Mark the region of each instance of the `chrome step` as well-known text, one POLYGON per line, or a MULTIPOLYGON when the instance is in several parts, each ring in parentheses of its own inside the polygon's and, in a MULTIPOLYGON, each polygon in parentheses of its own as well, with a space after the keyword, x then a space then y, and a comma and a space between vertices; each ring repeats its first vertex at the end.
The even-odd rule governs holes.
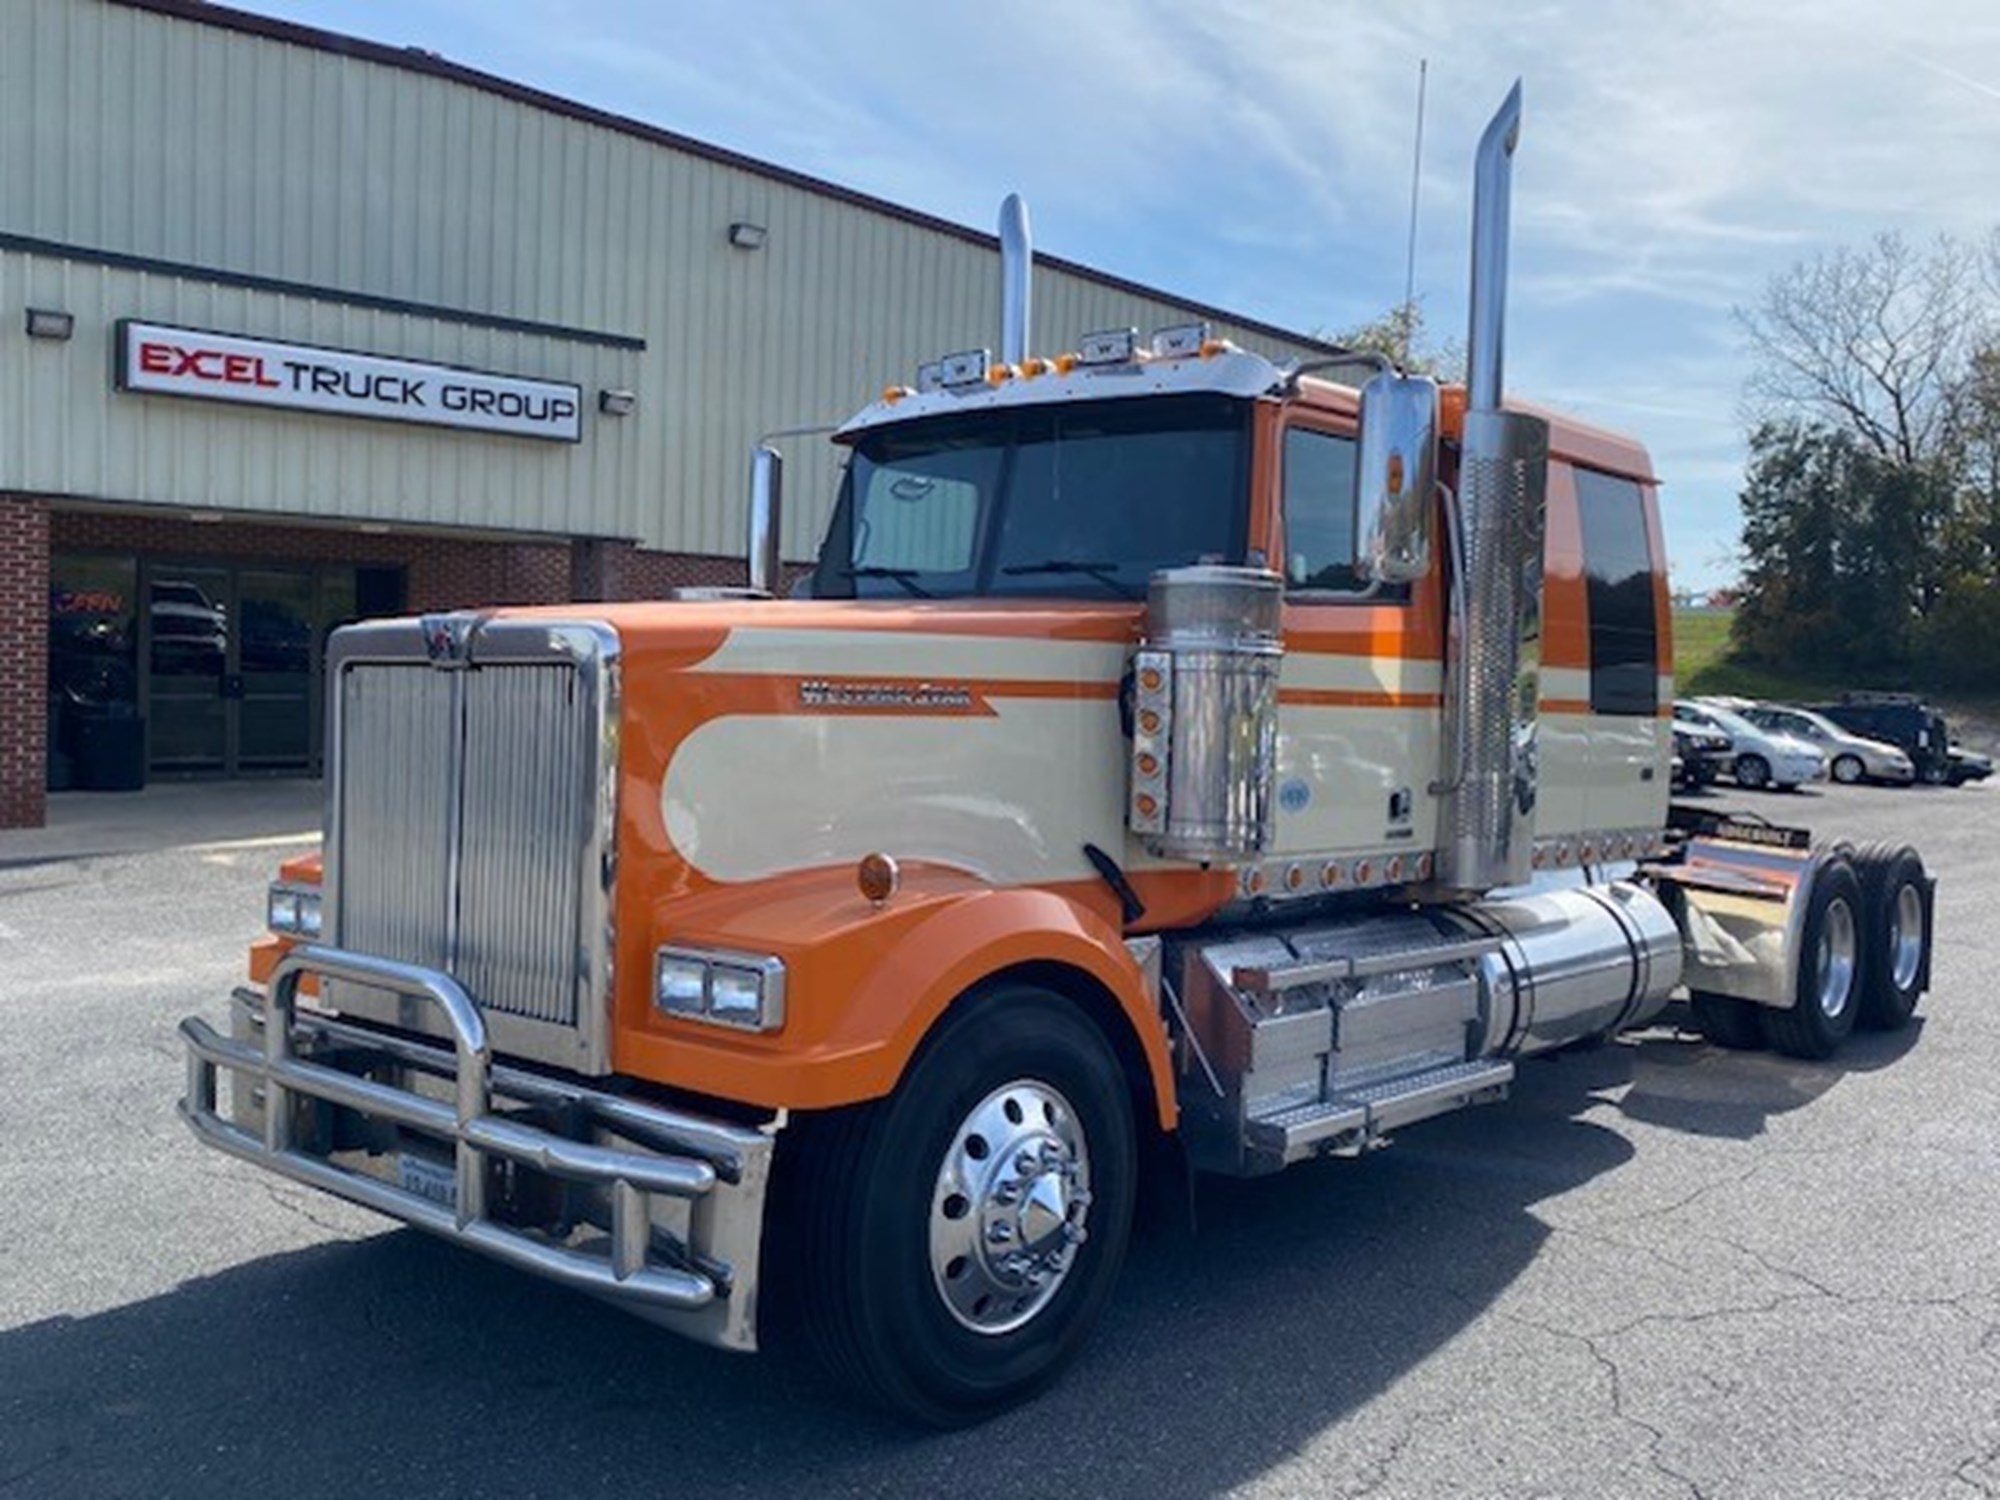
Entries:
POLYGON ((1393 1129, 1461 1106, 1499 1100, 1516 1074, 1512 1061, 1481 1060, 1448 1066, 1348 1091, 1342 1098, 1368 1107, 1370 1134, 1393 1129))
POLYGON ((1252 1153, 1287 1164, 1326 1150, 1357 1150, 1393 1129, 1464 1106, 1501 1099, 1516 1073, 1512 1062, 1484 1060, 1453 1064, 1350 1089, 1329 1099, 1297 1104, 1245 1122, 1246 1140, 1252 1153))

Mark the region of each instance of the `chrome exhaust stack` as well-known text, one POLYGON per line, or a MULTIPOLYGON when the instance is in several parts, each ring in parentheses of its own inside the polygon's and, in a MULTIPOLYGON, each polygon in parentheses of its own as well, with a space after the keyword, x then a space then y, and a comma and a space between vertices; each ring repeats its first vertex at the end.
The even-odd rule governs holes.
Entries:
POLYGON ((1031 332, 1032 270, 1033 257, 1028 212, 1020 194, 1009 194, 1000 208, 999 233, 1002 262, 1002 292, 1000 358, 1007 365, 1016 365, 1027 357, 1031 332))
POLYGON ((1520 136, 1521 90, 1518 80, 1482 135, 1477 157, 1472 240, 1471 305, 1468 339, 1468 397, 1456 518, 1455 595, 1449 644, 1438 869, 1441 886, 1471 893, 1521 883, 1530 877, 1537 789, 1536 732, 1542 605, 1542 560, 1549 434, 1546 421, 1501 410, 1512 155, 1520 136))

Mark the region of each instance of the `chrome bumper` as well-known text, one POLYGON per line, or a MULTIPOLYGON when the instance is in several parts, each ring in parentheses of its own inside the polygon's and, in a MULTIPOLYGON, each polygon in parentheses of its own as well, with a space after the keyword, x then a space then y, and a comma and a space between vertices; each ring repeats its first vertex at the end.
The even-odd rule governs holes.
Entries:
POLYGON ((239 989, 231 1038, 194 1017, 181 1021, 189 1075, 180 1113, 201 1140, 237 1157, 621 1306, 703 1342, 746 1351, 756 1347, 756 1283, 772 1135, 494 1064, 481 1012, 456 981, 438 971, 330 948, 303 946, 281 959, 265 994, 239 989), (297 1014, 297 990, 306 974, 384 989, 434 1005, 447 1020, 454 1041, 447 1047, 321 1016, 297 1014), (564 1210, 555 1222, 529 1227, 501 1220, 502 1177, 509 1186, 525 1179, 563 1193, 564 1210), (233 1080, 230 1117, 218 1112, 218 1075, 226 1070, 233 1080), (520 1117, 531 1113, 562 1115, 561 1134, 520 1117), (411 1154, 434 1164, 413 1177, 400 1163, 411 1154))

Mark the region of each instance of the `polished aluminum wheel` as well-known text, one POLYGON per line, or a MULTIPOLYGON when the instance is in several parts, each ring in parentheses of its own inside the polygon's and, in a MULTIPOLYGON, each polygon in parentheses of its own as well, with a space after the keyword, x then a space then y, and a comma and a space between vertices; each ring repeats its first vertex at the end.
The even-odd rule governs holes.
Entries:
POLYGON ((1891 927, 1887 935, 1891 957, 1891 975, 1895 988, 1900 992, 1910 991, 1915 984, 1922 964, 1925 942, 1923 898, 1915 883, 1905 882, 1897 891, 1891 914, 1891 927))
POLYGON ((1857 976, 1858 932, 1853 909, 1845 899, 1834 899, 1825 909, 1816 964, 1815 998, 1821 1013, 1831 1019, 1839 1017, 1851 1003, 1857 976))
POLYGON ((931 1270, 937 1290, 956 1322, 978 1334, 999 1335, 1021 1328, 1048 1304, 1062 1285, 1087 1234, 1085 1222, 1091 1200, 1089 1151, 1077 1113, 1059 1091, 1038 1080, 1018 1079, 992 1091, 967 1116, 953 1136, 937 1172, 929 1234, 931 1270))

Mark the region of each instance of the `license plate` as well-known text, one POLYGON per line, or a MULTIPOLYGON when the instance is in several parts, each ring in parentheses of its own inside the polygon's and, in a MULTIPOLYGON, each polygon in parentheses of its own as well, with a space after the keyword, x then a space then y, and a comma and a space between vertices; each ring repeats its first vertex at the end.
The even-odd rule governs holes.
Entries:
POLYGON ((399 1182, 405 1190, 447 1208, 456 1208, 456 1172, 452 1165, 410 1152, 401 1152, 399 1156, 399 1182))

